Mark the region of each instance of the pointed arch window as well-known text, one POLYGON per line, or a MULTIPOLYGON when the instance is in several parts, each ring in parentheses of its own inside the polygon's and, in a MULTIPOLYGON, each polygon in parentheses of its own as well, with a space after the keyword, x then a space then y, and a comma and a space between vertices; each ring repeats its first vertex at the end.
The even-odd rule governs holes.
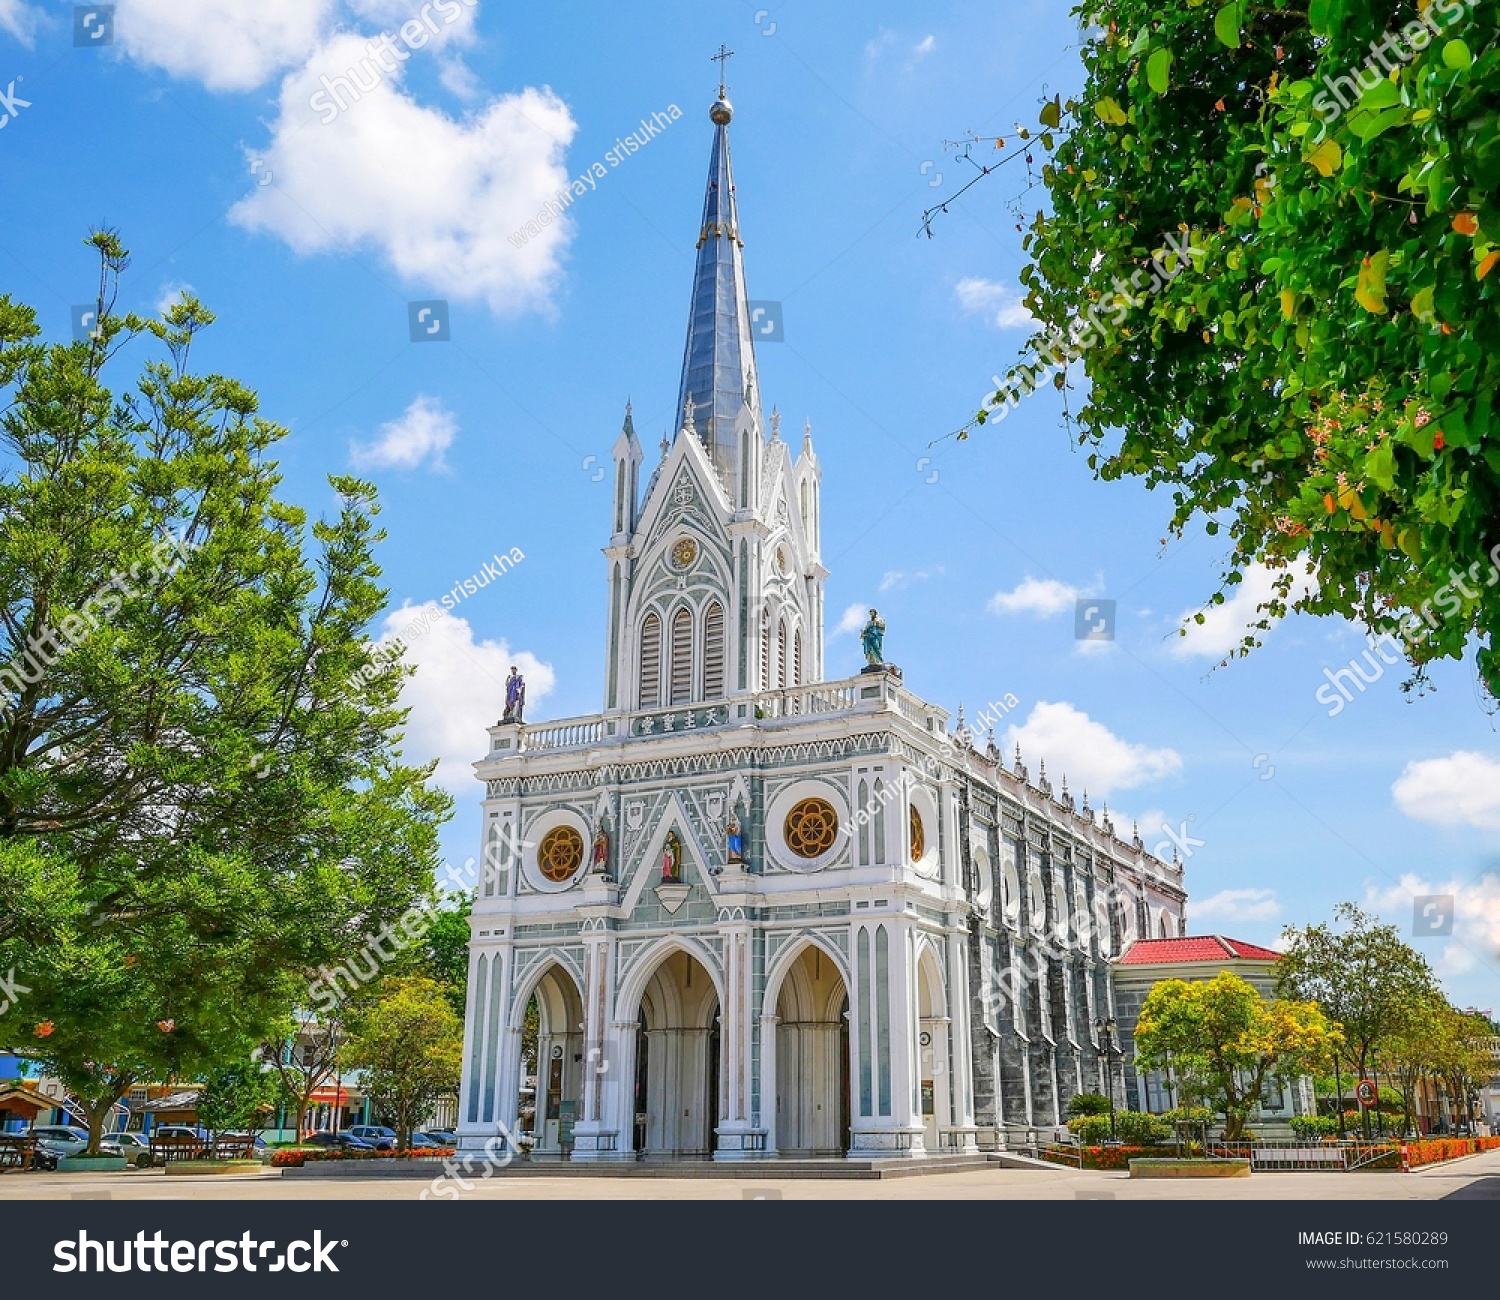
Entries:
POLYGON ((787 669, 788 665, 788 645, 787 626, 784 619, 778 623, 777 646, 777 683, 780 689, 785 689, 788 685, 787 669))
MULTIPOLYGON (((861 817, 858 823, 858 843, 859 861, 862 866, 871 864, 869 817, 861 817)), ((859 808, 862 812, 870 808, 869 784, 865 779, 861 778, 858 783, 857 792, 857 800, 859 808)))
POLYGON ((689 610, 684 606, 674 614, 671 627, 671 689, 670 704, 675 705, 690 702, 693 676, 692 671, 692 649, 693 619, 689 610))
POLYGON ((654 612, 648 614, 642 624, 640 650, 639 703, 641 708, 657 708, 661 702, 661 668, 662 630, 660 618, 654 612))
POLYGON ((724 695, 725 653, 725 616, 723 606, 715 600, 709 605, 704 617, 704 650, 703 699, 721 699, 724 695))
POLYGON ((802 670, 802 640, 800 628, 794 632, 792 647, 791 684, 798 687, 803 683, 802 670))
POLYGON ((774 684, 771 678, 771 622, 769 608, 763 610, 761 629, 761 650, 760 663, 761 667, 760 676, 762 690, 771 690, 774 684))

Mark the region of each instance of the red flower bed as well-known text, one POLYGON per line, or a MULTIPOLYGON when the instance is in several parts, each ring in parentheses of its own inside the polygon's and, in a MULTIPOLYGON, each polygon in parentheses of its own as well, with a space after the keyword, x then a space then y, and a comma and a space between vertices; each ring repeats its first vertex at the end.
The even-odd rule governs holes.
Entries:
POLYGON ((437 1159, 451 1157, 456 1153, 454 1148, 425 1148, 403 1152, 330 1148, 313 1148, 309 1149, 284 1149, 273 1152, 270 1161, 272 1167, 301 1167, 308 1162, 384 1159, 437 1159))
POLYGON ((1453 1159, 1481 1152, 1500 1149, 1500 1136, 1486 1137, 1440 1138, 1401 1144, 1407 1168, 1412 1168, 1453 1159))
POLYGON ((1110 1171, 1127 1170, 1129 1159, 1164 1154, 1163 1148, 1135 1146, 1105 1147, 1101 1146, 1089 1146, 1078 1148, 1052 1148, 1043 1153, 1043 1158, 1054 1163, 1072 1165, 1078 1164, 1074 1152, 1082 1153, 1082 1169, 1110 1171))

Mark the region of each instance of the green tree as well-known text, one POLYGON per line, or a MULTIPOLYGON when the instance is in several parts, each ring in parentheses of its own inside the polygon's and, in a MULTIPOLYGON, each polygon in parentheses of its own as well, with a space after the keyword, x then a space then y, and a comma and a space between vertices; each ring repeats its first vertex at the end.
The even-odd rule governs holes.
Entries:
POLYGON ((1338 1030, 1315 1003, 1280 999, 1267 1001, 1251 984, 1225 970, 1210 981, 1165 980, 1154 985, 1143 1004, 1134 1034, 1138 1070, 1172 1068, 1191 1090, 1224 1116, 1226 1139, 1238 1139, 1269 1078, 1309 1073, 1339 1042, 1338 1030))
POLYGON ((459 1085, 462 1051, 462 1026, 441 983, 424 976, 387 979, 373 1002, 362 1010, 344 1055, 349 1065, 363 1071, 364 1088, 398 1132, 397 1150, 408 1150, 411 1134, 436 1101, 455 1092, 459 1085))
POLYGON ((274 1076, 266 1072, 259 1061, 249 1061, 213 1071, 206 1077, 205 1086, 198 1097, 197 1112, 199 1120, 215 1138, 225 1132, 252 1131, 260 1128, 266 1112, 272 1108, 275 1086, 274 1076))
MULTIPOLYGON (((1335 1066, 1340 1059, 1350 1062, 1359 1077, 1372 1075, 1377 1046, 1439 995, 1427 960, 1402 940, 1395 926, 1385 925, 1350 902, 1336 906, 1334 916, 1341 929, 1322 923, 1301 928, 1287 927, 1283 934, 1288 946, 1277 966, 1277 985, 1280 996, 1315 1000, 1342 1029, 1344 1044, 1335 1054, 1335 1066)), ((1363 1119, 1368 1131, 1369 1115, 1363 1119)))
POLYGON ((155 321, 113 310, 126 252, 112 232, 90 237, 100 262, 96 333, 84 342, 45 344, 31 308, 0 295, 0 899, 20 907, 0 920, 0 957, 27 987, 28 1047, 70 1086, 89 1117, 94 1150, 108 1109, 136 1082, 198 1077, 243 1055, 299 998, 308 978, 431 886, 437 828, 452 803, 400 757, 402 665, 375 657, 361 632, 381 610, 374 487, 355 478, 333 477, 338 514, 316 522, 277 496, 280 479, 269 452, 286 431, 260 417, 255 394, 234 379, 190 368, 195 341, 214 317, 190 296, 155 321), (159 349, 125 388, 106 385, 132 341, 159 349))
POLYGON ((1069 1120, 1091 1116, 1108 1115, 1111 1109, 1110 1099, 1106 1095, 1095 1093, 1081 1093, 1073 1096, 1067 1104, 1065 1114, 1069 1120))
MULTIPOLYGON (((1277 589, 1238 652, 1290 604, 1394 633, 1418 674, 1433 659, 1461 656, 1477 632, 1481 677, 1500 694, 1500 548, 1500 274, 1500 0, 1318 0, 1282 8, 1240 0, 1085 0, 1073 12, 1098 34, 1083 44, 1084 86, 1075 99, 1051 101, 1042 112, 1043 181, 1050 201, 1025 234, 1027 306, 1039 322, 1032 353, 1080 361, 1087 378, 1074 430, 1103 479, 1138 476, 1171 492, 1173 533, 1196 521, 1230 539, 1224 585, 1238 585, 1250 565, 1267 565, 1277 589), (1317 577, 1311 595, 1297 589, 1310 563, 1317 577), (1377 62, 1370 46, 1396 35, 1377 62)), ((1037 381, 1031 365, 1015 368, 975 423, 992 420, 1037 381)))
POLYGON ((306 1125, 306 1116, 315 1095, 331 1079, 336 1079, 342 1050, 347 1035, 345 1006, 339 1002, 331 1011, 323 1014, 299 1013, 280 1023, 275 1034, 262 1043, 260 1053, 275 1075, 280 1100, 294 1115, 294 1141, 301 1142, 306 1125))

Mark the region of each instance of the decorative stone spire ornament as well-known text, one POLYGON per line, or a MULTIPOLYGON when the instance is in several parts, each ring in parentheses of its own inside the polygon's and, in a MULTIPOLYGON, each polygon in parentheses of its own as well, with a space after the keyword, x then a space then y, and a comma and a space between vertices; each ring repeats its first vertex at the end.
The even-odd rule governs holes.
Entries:
POLYGON ((990 762, 999 766, 1001 761, 1001 756, 996 743, 994 728, 992 724, 988 729, 986 751, 986 755, 990 762))
POLYGON ((778 410, 774 405, 770 420, 771 434, 771 441, 775 442, 780 440, 780 424, 781 418, 778 410))
POLYGON ((1018 741, 1015 747, 1013 769, 1014 773, 1021 781, 1025 782, 1028 778, 1028 774, 1022 758, 1022 753, 1020 745, 1018 741))
POLYGON ((1073 795, 1069 792, 1068 788, 1066 774, 1062 778, 1060 802, 1064 808, 1071 812, 1075 807, 1075 800, 1073 795))
POLYGON ((1138 825, 1138 821, 1133 821, 1132 828, 1132 845, 1138 851, 1144 850, 1144 843, 1139 833, 1138 825))
POLYGON ((806 454, 812 452, 812 440, 811 423, 810 418, 806 418, 804 424, 803 453, 806 454))
POLYGON ((1045 795, 1050 797, 1052 793, 1052 786, 1046 774, 1045 759, 1040 762, 1039 768, 1038 789, 1045 795))
POLYGON ((1114 825, 1109 815, 1107 800, 1102 803, 1102 829, 1107 834, 1113 836, 1115 831, 1114 825))
POLYGON ((685 398, 682 431, 692 436, 697 437, 696 414, 696 405, 690 392, 685 398))
POLYGON ((1083 792, 1081 806, 1079 811, 1081 816, 1086 817, 1091 823, 1093 820, 1093 812, 1090 806, 1086 787, 1083 792))

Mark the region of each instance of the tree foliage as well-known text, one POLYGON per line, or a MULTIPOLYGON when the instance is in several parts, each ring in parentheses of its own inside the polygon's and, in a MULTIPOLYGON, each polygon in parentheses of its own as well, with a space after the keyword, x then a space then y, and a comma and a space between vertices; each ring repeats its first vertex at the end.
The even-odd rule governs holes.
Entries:
MULTIPOLYGON (((1412 664, 1459 656, 1477 633, 1481 675, 1500 693, 1500 583, 1500 273, 1500 0, 1319 0, 1293 7, 1179 0, 1085 0, 1074 12, 1097 33, 1082 48, 1087 81, 1078 97, 1043 108, 1041 145, 1052 152, 1042 176, 1051 203, 1027 232, 1026 304, 1039 323, 1035 350, 1080 359, 1087 378, 1076 430, 1102 478, 1138 477, 1172 492, 1171 529, 1180 534, 1195 520, 1230 539, 1224 585, 1238 585, 1251 565, 1267 566, 1276 586, 1239 653, 1288 605, 1351 618, 1398 637, 1412 664)), ((1031 386, 1018 368, 976 422, 1031 386)))
POLYGON ((197 1076, 246 1054, 305 989, 307 973, 401 910, 432 881, 437 827, 451 803, 400 757, 402 665, 375 659, 361 632, 381 610, 374 487, 355 478, 333 477, 339 512, 318 522, 277 496, 280 476, 268 453, 286 431, 260 417, 254 392, 225 375, 194 373, 189 360, 213 316, 190 295, 156 321, 114 312, 114 298, 128 255, 109 231, 90 237, 100 262, 96 331, 86 341, 44 343, 31 308, 0 295, 0 901, 0 963, 32 989, 19 1008, 32 1028, 27 1043, 76 1093, 94 1127, 134 1082, 197 1076), (130 346, 157 345, 131 384, 109 387, 130 346), (349 689, 353 674, 374 668, 362 688, 349 689))
POLYGON ((1189 1093, 1201 1098, 1224 1116, 1226 1139, 1237 1139, 1257 1105, 1268 1079, 1308 1073, 1339 1043, 1338 1029, 1315 1003, 1281 999, 1266 1001, 1254 987, 1232 972, 1224 971, 1209 981, 1164 980, 1153 986, 1142 1007, 1134 1033, 1138 1069, 1172 1069, 1189 1093))
POLYGON ((455 1092, 459 1085, 462 1051, 462 1022, 454 1011, 441 983, 423 976, 393 978, 385 981, 372 1005, 362 1008, 343 1059, 351 1066, 363 1071, 363 1086, 398 1133, 397 1150, 408 1150, 411 1134, 437 1100, 455 1092))
POLYGON ((199 1122, 215 1137, 230 1131, 252 1131, 260 1128, 265 1114, 271 1108, 275 1090, 275 1078, 264 1070, 259 1061, 246 1061, 214 1070, 207 1076, 203 1090, 199 1094, 196 1110, 199 1122))

